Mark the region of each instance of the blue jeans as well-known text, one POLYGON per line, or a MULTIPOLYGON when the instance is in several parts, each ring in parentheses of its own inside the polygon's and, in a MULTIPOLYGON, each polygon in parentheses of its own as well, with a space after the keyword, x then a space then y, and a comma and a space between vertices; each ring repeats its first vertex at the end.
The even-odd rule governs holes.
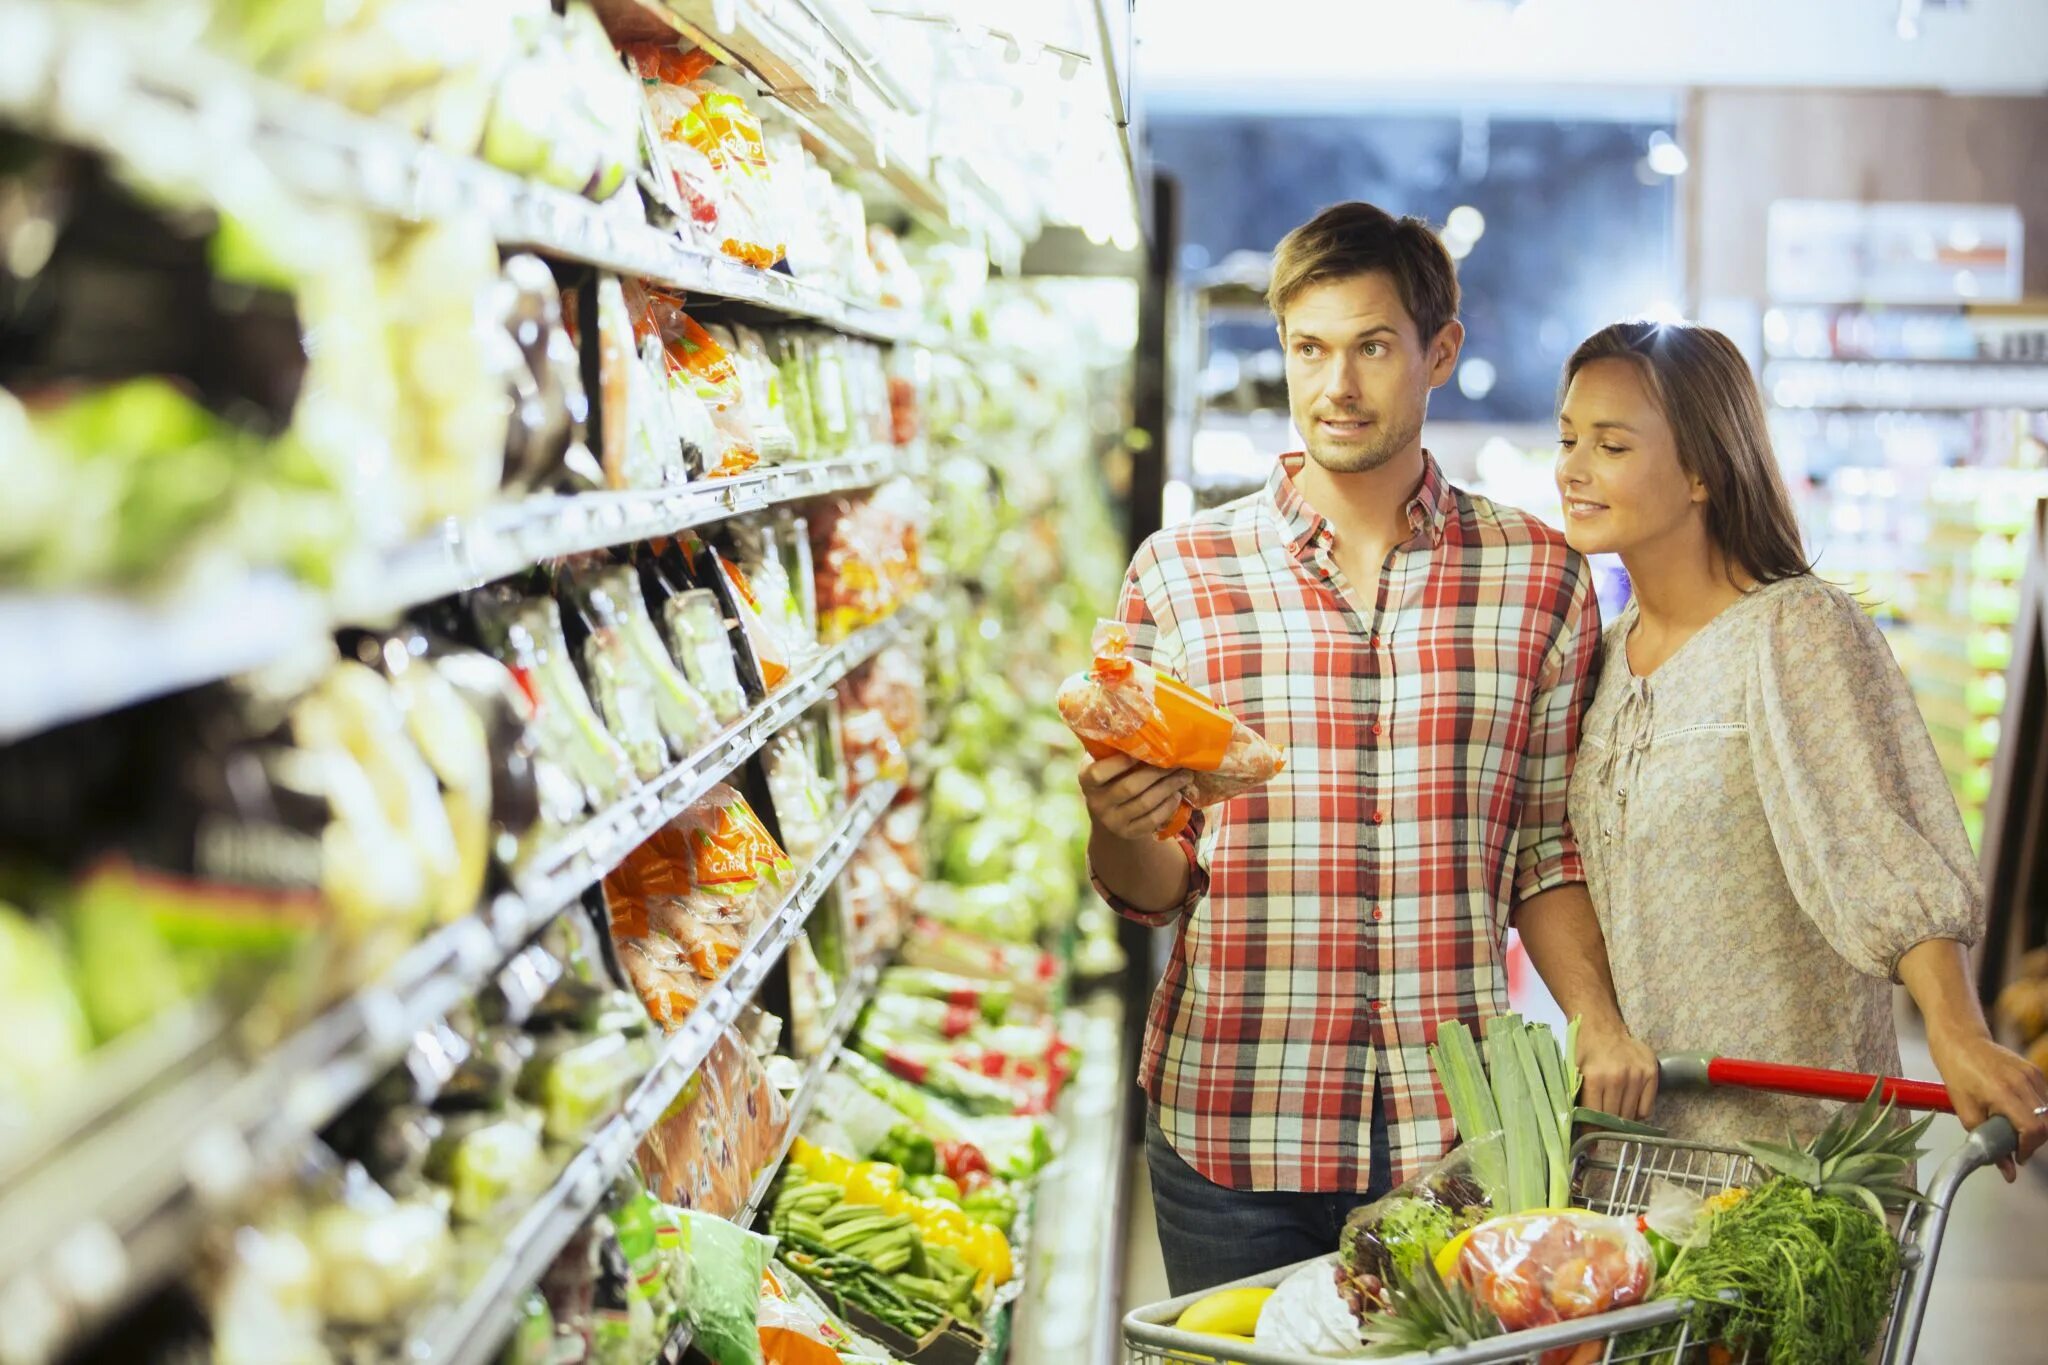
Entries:
POLYGON ((1213 1183, 1186 1163, 1165 1139, 1154 1114, 1148 1113, 1145 1141, 1159 1239, 1172 1296, 1180 1297, 1323 1255, 1336 1250, 1346 1219, 1354 1209, 1383 1196, 1391 1187, 1391 1155, 1384 1106, 1376 1099, 1370 1137, 1370 1178, 1367 1192, 1328 1194, 1238 1191, 1213 1183))

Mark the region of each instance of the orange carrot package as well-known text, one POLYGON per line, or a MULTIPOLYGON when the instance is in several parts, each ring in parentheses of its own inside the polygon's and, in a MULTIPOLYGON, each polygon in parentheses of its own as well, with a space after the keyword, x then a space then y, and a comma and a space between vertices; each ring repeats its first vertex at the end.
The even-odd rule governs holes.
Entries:
POLYGON ((1185 828, 1194 809, 1213 806, 1264 784, 1284 767, 1283 753, 1209 697, 1129 656, 1129 632, 1121 622, 1101 621, 1094 634, 1093 666, 1067 679, 1056 700, 1062 718, 1095 758, 1121 752, 1159 769, 1184 769, 1195 774, 1193 786, 1174 820, 1158 837, 1167 840, 1185 828))
POLYGON ((736 962, 753 927, 773 911, 795 878, 792 863, 742 797, 728 786, 718 785, 697 804, 636 849, 602 884, 611 931, 621 962, 655 1022, 667 1030, 681 1026, 707 990, 736 962))

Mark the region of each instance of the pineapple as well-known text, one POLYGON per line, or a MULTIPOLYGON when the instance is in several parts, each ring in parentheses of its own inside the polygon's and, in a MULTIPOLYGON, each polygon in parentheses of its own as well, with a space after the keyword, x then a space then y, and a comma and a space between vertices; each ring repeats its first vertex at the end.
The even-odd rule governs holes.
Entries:
POLYGON ((1501 1334, 1500 1320, 1477 1301, 1461 1280, 1446 1281, 1435 1269, 1428 1255, 1411 1273, 1403 1274, 1397 1268, 1388 1287, 1387 1308, 1366 1318, 1360 1327, 1369 1358, 1399 1357, 1450 1347, 1469 1345, 1501 1334))
POLYGON ((1801 1148, 1788 1133, 1787 1143, 1745 1142, 1743 1146, 1750 1156, 1769 1171, 1807 1185, 1819 1193, 1861 1203, 1884 1221, 1887 1211, 1926 1201, 1916 1188, 1917 1163, 1924 1150, 1919 1143, 1932 1120, 1931 1115, 1907 1126, 1899 1122, 1890 1103, 1880 1103, 1881 1087, 1874 1087, 1871 1095, 1854 1110, 1844 1106, 1812 1142, 1801 1148))

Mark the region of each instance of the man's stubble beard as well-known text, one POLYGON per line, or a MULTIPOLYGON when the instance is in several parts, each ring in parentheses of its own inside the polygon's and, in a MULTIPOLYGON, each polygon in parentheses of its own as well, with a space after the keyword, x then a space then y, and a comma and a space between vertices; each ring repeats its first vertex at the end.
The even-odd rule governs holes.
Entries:
MULTIPOLYGON (((1340 446, 1333 450, 1319 449, 1317 443, 1305 432, 1303 436, 1305 452, 1320 467, 1333 474, 1353 474, 1373 472, 1387 465, 1420 436, 1420 422, 1403 431, 1391 431, 1376 423, 1373 430, 1381 438, 1362 448, 1340 446)), ((1311 418, 1310 429, 1314 430, 1315 424, 1311 418)))

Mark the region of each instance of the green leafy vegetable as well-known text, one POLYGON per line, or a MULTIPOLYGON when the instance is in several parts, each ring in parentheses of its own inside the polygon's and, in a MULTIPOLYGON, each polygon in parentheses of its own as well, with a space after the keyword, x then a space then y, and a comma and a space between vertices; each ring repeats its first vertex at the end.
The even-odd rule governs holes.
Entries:
POLYGON ((1573 1124, 1582 1112, 1574 1107, 1581 1080, 1573 1059, 1579 1023, 1571 1021, 1562 1046, 1548 1025, 1527 1023, 1513 1013, 1487 1020, 1483 1058, 1469 1028, 1456 1020, 1441 1025, 1429 1058, 1448 1099, 1460 1138, 1471 1151, 1471 1170, 1498 1214, 1565 1206, 1570 1203, 1573 1124))

